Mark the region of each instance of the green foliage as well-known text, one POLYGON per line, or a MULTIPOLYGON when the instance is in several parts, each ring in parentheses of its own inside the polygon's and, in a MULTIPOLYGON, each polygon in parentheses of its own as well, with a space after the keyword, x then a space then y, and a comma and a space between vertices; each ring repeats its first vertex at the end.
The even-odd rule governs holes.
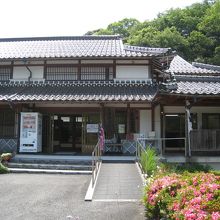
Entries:
POLYGON ((12 153, 4 153, 0 156, 2 161, 9 161, 12 157, 12 153))
POLYGON ((107 28, 88 32, 86 34, 96 34, 100 35, 107 34, 118 34, 122 36, 124 40, 124 42, 133 45, 155 47, 170 47, 176 51, 189 61, 203 62, 218 65, 220 65, 220 11, 220 0, 205 0, 201 3, 197 3, 183 9, 178 8, 176 9, 171 9, 165 12, 159 14, 157 18, 151 21, 145 21, 142 23, 133 18, 126 18, 120 21, 109 24, 107 28))
POLYGON ((0 161, 0 174, 8 173, 8 171, 7 167, 5 167, 0 161))
POLYGON ((146 151, 142 151, 141 154, 140 162, 143 170, 148 176, 151 176, 157 169, 158 161, 155 150, 153 148, 149 147, 148 148, 147 146, 146 151))
POLYGON ((9 172, 8 168, 3 165, 2 162, 3 161, 8 161, 10 157, 11 159, 12 155, 11 153, 2 153, 4 154, 0 155, 0 174, 8 173, 9 172))

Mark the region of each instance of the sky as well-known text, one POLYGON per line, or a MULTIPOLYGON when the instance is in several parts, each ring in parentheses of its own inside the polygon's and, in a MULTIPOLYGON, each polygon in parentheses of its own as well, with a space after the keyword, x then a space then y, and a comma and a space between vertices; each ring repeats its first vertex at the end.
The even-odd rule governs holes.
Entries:
POLYGON ((156 17, 160 13, 172 8, 176 8, 178 7, 182 8, 197 2, 203 2, 203 0, 131 0, 54 0, 0 0, 0 38, 17 37, 57 36, 79 36, 84 34, 89 31, 101 28, 106 28, 108 24, 126 18, 135 18, 142 22, 145 20, 151 20, 156 17))

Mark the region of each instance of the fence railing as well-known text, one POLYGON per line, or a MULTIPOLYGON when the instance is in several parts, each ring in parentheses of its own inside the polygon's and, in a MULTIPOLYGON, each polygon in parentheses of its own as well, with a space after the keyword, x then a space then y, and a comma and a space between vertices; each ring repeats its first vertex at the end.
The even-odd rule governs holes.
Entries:
POLYGON ((95 147, 92 153, 92 187, 94 186, 97 176, 97 175, 99 168, 99 167, 101 163, 101 150, 99 144, 99 140, 95 147))
POLYGON ((143 142, 141 142, 141 139, 138 139, 136 143, 136 160, 138 163, 140 167, 140 161, 141 155, 144 151, 146 154, 146 146, 143 146, 143 142))
MULTIPOLYGON (((187 156, 187 144, 186 139, 185 137, 181 137, 179 138, 138 138, 137 141, 137 146, 140 145, 142 146, 142 149, 145 149, 147 145, 148 146, 155 148, 157 152, 160 156, 164 156, 163 155, 165 151, 167 146, 166 145, 166 141, 184 141, 184 148, 185 156, 187 156)), ((176 149, 180 148, 178 147, 180 146, 176 146, 176 149)), ((174 147, 173 149, 175 149, 174 147)), ((138 148, 137 149, 138 151, 138 148)), ((137 152, 136 153, 137 155, 137 152)))
POLYGON ((199 130, 193 130, 190 132, 191 150, 193 151, 202 152, 207 151, 205 152, 216 151, 220 151, 220 129, 201 129, 199 130))

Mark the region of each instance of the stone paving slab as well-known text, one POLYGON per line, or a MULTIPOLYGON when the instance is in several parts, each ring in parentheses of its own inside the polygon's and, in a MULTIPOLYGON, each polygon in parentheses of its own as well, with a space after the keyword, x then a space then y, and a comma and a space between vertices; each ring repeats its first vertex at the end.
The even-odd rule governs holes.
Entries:
POLYGON ((139 174, 135 163, 103 163, 100 171, 95 190, 93 197, 93 201, 98 200, 107 200, 112 201, 110 200, 121 201, 128 200, 134 201, 132 200, 137 200, 137 201, 142 199, 143 191, 142 193, 143 187, 143 183, 140 174, 139 174))

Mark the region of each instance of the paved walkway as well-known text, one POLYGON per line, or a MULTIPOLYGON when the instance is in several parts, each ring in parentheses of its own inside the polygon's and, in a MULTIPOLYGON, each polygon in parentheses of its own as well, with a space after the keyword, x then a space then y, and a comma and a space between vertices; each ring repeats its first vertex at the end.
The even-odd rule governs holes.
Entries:
POLYGON ((142 199, 142 195, 143 185, 142 180, 135 163, 102 163, 102 164, 97 183, 93 197, 93 201, 118 201, 125 202, 129 201, 134 202, 138 201, 142 199))

